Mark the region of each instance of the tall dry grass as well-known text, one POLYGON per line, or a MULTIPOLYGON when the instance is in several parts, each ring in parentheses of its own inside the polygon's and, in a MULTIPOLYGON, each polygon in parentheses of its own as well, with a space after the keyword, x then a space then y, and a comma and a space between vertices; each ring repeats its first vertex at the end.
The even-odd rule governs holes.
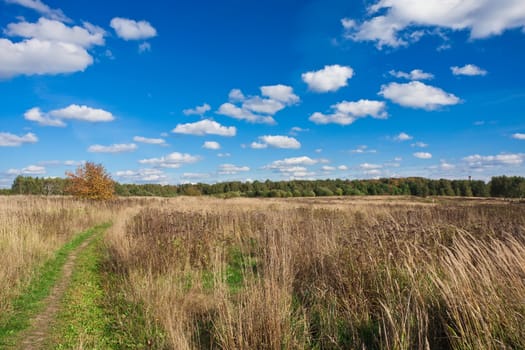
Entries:
POLYGON ((13 297, 17 295, 30 280, 37 268, 46 260, 53 256, 54 252, 75 234, 97 224, 111 220, 111 211, 107 204, 95 204, 66 197, 8 196, 0 196, 0 255, 1 259, 0 270, 0 314, 5 315, 9 313, 13 297))
POLYGON ((123 286, 129 298, 144 305, 152 323, 164 327, 168 341, 157 346, 176 349, 525 349, 525 207, 487 202, 429 203, 415 203, 405 200, 341 201, 236 199, 227 201, 197 198, 179 198, 121 215, 107 237, 111 269, 122 276, 123 286))

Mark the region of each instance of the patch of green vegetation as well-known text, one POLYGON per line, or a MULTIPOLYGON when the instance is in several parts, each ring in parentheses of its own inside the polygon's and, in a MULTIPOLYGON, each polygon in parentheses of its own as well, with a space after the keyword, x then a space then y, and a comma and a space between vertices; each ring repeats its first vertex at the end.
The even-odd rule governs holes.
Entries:
POLYGON ((58 317, 51 339, 51 347, 55 349, 87 348, 92 349, 162 349, 165 337, 163 333, 149 322, 145 316, 143 306, 128 301, 119 277, 103 269, 105 251, 103 245, 102 235, 98 234, 86 249, 78 256, 76 266, 72 276, 71 283, 62 302, 63 308, 58 317))
POLYGON ((7 315, 0 315, 0 348, 15 345, 17 336, 24 330, 30 326, 30 319, 40 311, 44 306, 42 302, 49 294, 52 288, 61 276, 62 272, 62 268, 65 263, 70 252, 78 247, 89 237, 97 232, 105 230, 110 224, 103 224, 90 229, 77 235, 69 242, 64 245, 55 253, 54 257, 44 263, 37 271, 27 287, 12 303, 13 311, 7 315))

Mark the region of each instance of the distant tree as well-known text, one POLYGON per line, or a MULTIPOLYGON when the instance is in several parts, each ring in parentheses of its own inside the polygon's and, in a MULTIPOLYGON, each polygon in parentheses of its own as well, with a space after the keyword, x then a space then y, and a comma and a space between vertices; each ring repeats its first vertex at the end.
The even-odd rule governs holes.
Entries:
POLYGON ((115 188, 114 183, 110 176, 102 165, 91 162, 87 162, 84 164, 79 166, 74 173, 66 172, 68 180, 66 192, 77 197, 96 200, 107 200, 113 198, 115 194, 115 188))

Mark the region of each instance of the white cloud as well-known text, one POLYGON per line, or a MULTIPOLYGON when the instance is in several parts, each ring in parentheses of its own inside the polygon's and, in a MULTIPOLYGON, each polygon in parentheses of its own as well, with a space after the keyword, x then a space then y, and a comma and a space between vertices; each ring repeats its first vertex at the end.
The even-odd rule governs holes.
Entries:
POLYGON ((499 166, 515 166, 520 165, 524 162, 525 158, 525 154, 522 153, 518 154, 504 154, 484 156, 478 155, 479 154, 469 156, 462 159, 472 168, 487 168, 499 166))
POLYGON ((525 140, 525 133, 516 133, 512 135, 512 138, 519 140, 525 140))
POLYGON ((7 39, 0 38, 0 78, 10 78, 19 75, 42 75, 47 74, 54 75, 64 73, 71 73, 84 70, 93 63, 93 59, 83 47, 70 43, 45 41, 37 39, 30 39, 15 43, 7 39))
POLYGON ((410 145, 413 147, 425 148, 429 145, 423 142, 416 142, 410 145))
POLYGON ((198 115, 202 116, 207 112, 211 110, 211 106, 209 104, 205 103, 203 105, 195 107, 196 108, 191 109, 187 109, 183 110, 183 114, 188 116, 191 115, 198 115))
POLYGON ((285 108, 285 104, 279 101, 271 99, 262 98, 258 96, 256 96, 245 100, 242 105, 242 109, 256 113, 264 114, 273 115, 285 108))
POLYGON ((322 70, 306 72, 302 74, 302 79, 308 86, 310 90, 321 93, 337 91, 339 89, 348 85, 348 80, 352 78, 354 72, 352 68, 347 66, 333 65, 326 65, 322 70))
POLYGON ((24 117, 26 120, 33 121, 43 126, 62 127, 67 126, 62 120, 53 118, 46 114, 41 112, 40 108, 35 107, 30 109, 24 113, 24 117))
POLYGON ((66 126, 63 120, 75 120, 89 122, 109 122, 115 119, 111 113, 101 109, 97 109, 83 105, 81 106, 74 104, 62 109, 53 110, 47 113, 42 112, 38 107, 32 108, 25 112, 24 117, 27 120, 36 122, 43 126, 47 126, 62 127, 66 126))
POLYGON ((402 142, 403 141, 412 140, 413 138, 413 136, 406 134, 408 133, 402 132, 401 133, 394 137, 394 140, 402 142))
POLYGON ((255 149, 266 149, 268 146, 269 145, 265 143, 253 142, 250 144, 250 148, 255 149))
POLYGON ((143 20, 141 21, 137 21, 129 19, 117 17, 111 20, 110 25, 115 31, 117 35, 121 38, 125 40, 139 40, 151 38, 156 36, 157 32, 155 28, 148 22, 143 20))
POLYGON ((42 166, 32 165, 30 165, 26 167, 21 169, 8 169, 6 173, 9 175, 42 175, 46 173, 46 168, 42 166))
POLYGON ((379 0, 374 4, 368 7, 368 13, 372 17, 359 24, 350 19, 343 19, 341 22, 346 31, 346 38, 356 41, 373 41, 379 49, 384 46, 398 47, 407 45, 411 42, 417 41, 422 35, 435 34, 433 31, 421 30, 425 27, 434 27, 455 30, 469 30, 471 39, 478 39, 500 34, 509 29, 525 27, 525 3, 520 0, 502 0, 495 2, 491 0, 464 1, 460 0, 443 1, 439 0, 379 0))
POLYGON ((219 153, 218 152, 217 157, 222 158, 231 157, 231 154, 229 153, 219 153))
POLYGON ((0 147, 14 147, 19 146, 25 143, 34 143, 38 142, 38 139, 36 135, 32 133, 28 133, 24 135, 20 136, 15 135, 10 133, 2 132, 0 132, 0 147))
POLYGON ((328 166, 324 165, 326 166, 322 166, 321 169, 322 170, 326 172, 328 172, 335 171, 336 169, 336 167, 332 166, 328 166))
POLYGON ((171 131, 174 133, 186 134, 202 136, 207 135, 212 135, 227 136, 231 137, 236 135, 236 128, 232 126, 230 127, 223 126, 215 121, 209 119, 205 119, 194 123, 179 124, 171 131))
POLYGON ((455 75, 476 76, 483 76, 487 74, 487 71, 482 69, 479 67, 475 65, 471 64, 468 64, 462 67, 454 66, 450 68, 453 74, 455 75))
POLYGON ((336 168, 341 171, 345 171, 349 169, 348 168, 346 165, 341 165, 336 168))
POLYGON ((80 106, 80 105, 73 104, 65 108, 52 111, 48 113, 53 117, 61 119, 74 120, 84 121, 89 122, 109 122, 115 119, 113 115, 109 112, 102 109, 98 109, 90 107, 84 105, 80 106))
POLYGON ((356 148, 356 149, 349 151, 352 153, 360 154, 369 153, 376 153, 377 151, 373 149, 369 149, 367 145, 361 145, 356 148))
POLYGON ((232 89, 230 92, 228 97, 230 102, 240 102, 244 100, 246 98, 240 89, 232 89))
POLYGON ((279 135, 266 135, 264 136, 260 136, 259 139, 261 143, 254 142, 251 144, 251 148, 259 149, 264 148, 268 146, 276 148, 291 149, 299 149, 301 146, 300 142, 296 139, 292 137, 285 136, 279 135))
MULTIPOLYGON (((231 117, 240 120, 244 120, 252 123, 275 124, 275 120, 271 116, 267 116, 257 115, 246 109, 238 107, 231 103, 223 103, 219 108, 217 112, 219 114, 231 117)), ((248 103, 252 108, 256 108, 256 104, 255 105, 254 101, 248 103)))
POLYGON ((434 75, 430 73, 427 73, 419 69, 415 69, 411 71, 407 73, 408 72, 397 71, 393 70, 389 71, 389 74, 395 77, 410 80, 430 80, 434 78, 434 75))
POLYGON ((218 168, 218 173, 222 175, 234 175, 240 172, 245 172, 250 171, 250 168, 246 166, 237 166, 233 164, 220 164, 218 168))
POLYGON ((136 150, 138 148, 136 144, 130 143, 132 144, 114 144, 107 146, 95 144, 96 145, 92 145, 88 148, 88 152, 95 153, 119 153, 132 152, 136 150))
POLYGON ((417 152, 413 153, 413 156, 420 159, 430 159, 432 158, 432 154, 427 152, 417 152))
POLYGON ((133 141, 141 143, 159 145, 165 145, 166 143, 166 141, 164 139, 160 138, 148 138, 140 136, 135 136, 133 139, 133 141))
POLYGON ((455 165, 448 163, 445 161, 441 161, 439 168, 444 171, 447 171, 455 169, 456 167, 455 165))
POLYGON ((139 163, 143 164, 147 164, 159 167, 166 168, 179 168, 181 165, 194 163, 199 161, 201 157, 192 155, 185 153, 174 152, 163 157, 157 158, 152 158, 139 160, 139 163))
POLYGON ((308 129, 307 129, 295 126, 296 127, 292 127, 289 133, 290 134, 294 136, 301 132, 306 132, 310 130, 308 129))
POLYGON ((454 95, 434 86, 427 85, 418 81, 413 81, 411 82, 402 84, 396 83, 390 83, 381 87, 380 95, 404 107, 419 108, 429 110, 434 110, 444 106, 455 105, 462 101, 454 95))
POLYGON ((298 177, 303 177, 298 174, 303 174, 303 176, 308 175, 306 166, 316 165, 319 161, 315 159, 312 159, 306 156, 299 157, 287 158, 275 161, 264 167, 265 169, 269 169, 278 171, 282 173, 291 173, 298 177))
POLYGON ((162 170, 158 169, 152 169, 146 168, 144 169, 140 169, 136 171, 131 170, 117 171, 115 174, 115 176, 125 181, 128 181, 140 183, 146 183, 151 182, 155 183, 164 182, 167 180, 167 175, 162 170))
POLYGON ((363 170, 368 170, 379 169, 383 168, 383 166, 378 164, 364 163, 363 163, 358 166, 363 170))
POLYGON ((218 142, 212 141, 205 141, 202 147, 206 149, 215 150, 217 150, 221 148, 220 144, 218 142))
POLYGON ((281 102, 287 105, 298 103, 300 100, 298 96, 293 93, 293 88, 289 86, 279 84, 277 85, 268 86, 264 86, 260 87, 262 96, 265 96, 275 101, 281 102))
POLYGON ((61 9, 52 9, 41 1, 39 0, 5 0, 6 3, 16 4, 24 7, 29 8, 51 19, 60 21, 65 22, 70 22, 71 20, 66 16, 64 14, 61 9))
POLYGON ((4 31, 6 35, 34 39, 60 43, 70 43, 84 48, 88 48, 94 45, 104 45, 105 42, 104 37, 106 33, 103 29, 86 22, 84 23, 83 27, 77 26, 70 27, 59 21, 46 19, 42 17, 35 23, 31 23, 24 21, 16 23, 11 23, 7 25, 7 29, 4 31))
POLYGON ((138 45, 138 52, 141 53, 147 52, 151 51, 151 44, 148 42, 144 42, 138 45))
POLYGON ((378 119, 385 119, 389 116, 385 110, 386 104, 382 101, 374 101, 362 99, 356 102, 343 101, 330 107, 335 111, 333 113, 328 115, 318 112, 315 113, 310 116, 309 120, 317 124, 326 124, 333 123, 343 125, 347 125, 351 124, 359 118, 363 118, 369 116, 378 119))

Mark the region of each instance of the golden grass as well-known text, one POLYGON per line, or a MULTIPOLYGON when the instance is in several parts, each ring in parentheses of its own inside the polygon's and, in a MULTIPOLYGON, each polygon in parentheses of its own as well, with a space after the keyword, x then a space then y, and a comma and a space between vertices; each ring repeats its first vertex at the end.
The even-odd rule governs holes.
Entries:
POLYGON ((525 207, 497 202, 434 202, 430 200, 416 202, 401 198, 320 201, 315 199, 277 200, 247 199, 222 200, 207 198, 175 198, 122 217, 106 239, 112 253, 112 269, 122 275, 129 297, 144 304, 151 319, 166 330, 170 349, 185 349, 504 349, 525 348, 525 207))

